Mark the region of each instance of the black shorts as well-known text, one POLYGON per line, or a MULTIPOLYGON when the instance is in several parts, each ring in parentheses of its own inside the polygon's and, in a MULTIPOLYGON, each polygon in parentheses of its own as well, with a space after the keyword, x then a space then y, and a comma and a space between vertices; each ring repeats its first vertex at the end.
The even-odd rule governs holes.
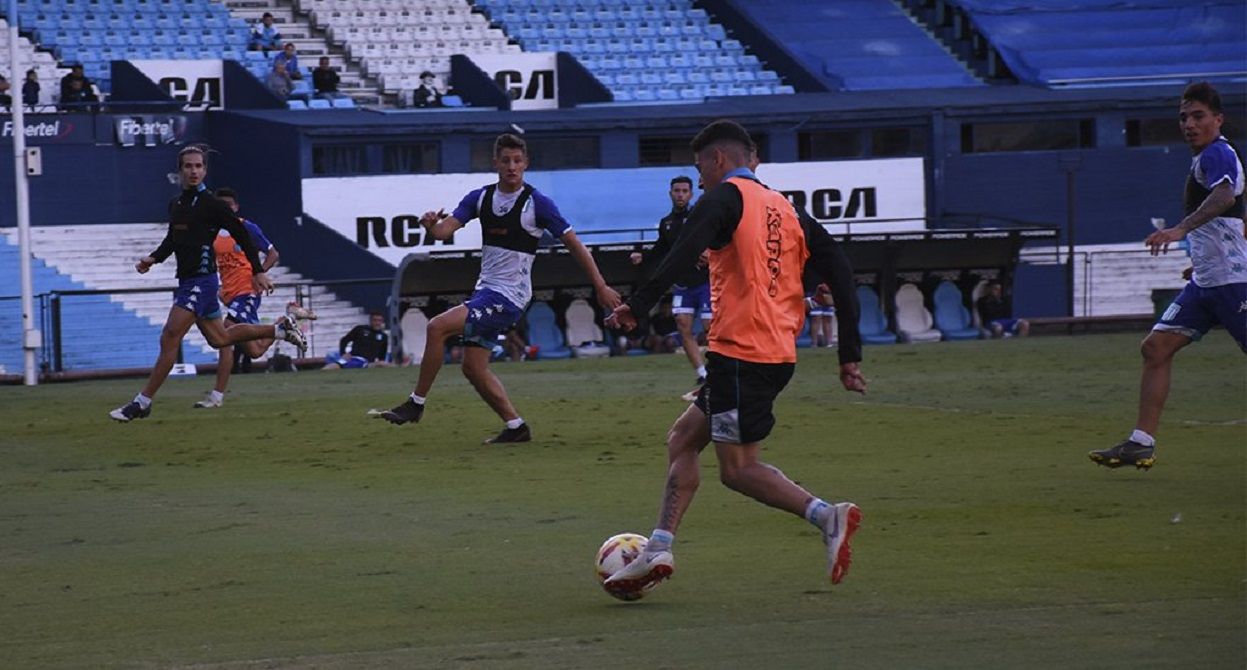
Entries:
POLYGON ((695 404, 709 418, 711 438, 714 442, 748 444, 766 439, 776 422, 772 412, 774 400, 790 381, 796 366, 792 363, 756 363, 708 352, 706 363, 706 381, 699 393, 695 404))

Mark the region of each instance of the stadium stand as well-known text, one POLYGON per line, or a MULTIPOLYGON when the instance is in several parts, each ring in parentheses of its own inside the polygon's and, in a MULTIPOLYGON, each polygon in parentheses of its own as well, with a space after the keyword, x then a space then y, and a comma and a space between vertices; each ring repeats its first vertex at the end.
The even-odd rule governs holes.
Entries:
POLYGON ((711 6, 722 5, 724 11, 745 18, 773 48, 781 49, 828 90, 864 90, 982 86, 965 65, 948 53, 891 0, 842 0, 832 3, 821 0, 721 0, 711 6))
POLYGON ((887 319, 882 310, 879 296, 871 286, 858 286, 857 291, 858 300, 860 305, 859 330, 864 344, 891 344, 897 342, 897 336, 888 329, 887 319))
POLYGON ((1178 85, 1195 78, 1217 81, 1247 81, 1247 51, 1243 39, 1247 8, 1242 2, 1219 0, 1078 0, 908 0, 905 4, 955 51, 968 57, 982 75, 995 78, 1012 76, 1023 82, 1053 87, 1090 87, 1152 84, 1178 85))
POLYGON ((935 328, 932 313, 924 306, 924 297, 921 291, 915 284, 907 283, 899 288, 895 297, 896 317, 898 334, 903 342, 932 342, 941 340, 941 332, 935 328))
POLYGON ((537 359, 563 359, 572 357, 571 349, 567 346, 563 331, 557 325, 554 312, 546 302, 533 302, 529 307, 525 316, 528 325, 529 343, 538 347, 537 354, 537 359))
MULTIPOLYGON (((41 111, 54 103, 53 93, 57 90, 60 79, 66 72, 58 67, 51 53, 38 51, 33 43, 25 37, 19 37, 18 47, 24 69, 35 69, 41 86, 38 106, 35 111, 41 111)), ((8 60, 10 25, 6 19, 0 19, 0 52, 6 65, 8 60)), ((4 71, 4 75, 12 87, 10 93, 15 101, 21 99, 21 90, 25 72, 11 73, 4 71)), ((5 8, 0 8, 1 15, 5 8)))
POLYGON ((636 3, 596 2, 587 4, 578 0, 476 0, 475 6, 482 9, 528 52, 566 51, 574 56, 610 90, 617 102, 660 102, 699 101, 706 97, 786 94, 795 92, 774 71, 764 68, 757 56, 748 52, 740 41, 729 38, 723 26, 712 21, 706 11, 693 6, 691 0, 642 0, 636 3))
MULTIPOLYGON (((342 79, 339 90, 361 102, 377 102, 377 97, 366 88, 342 56, 329 53, 324 40, 311 38, 307 26, 293 20, 293 11, 270 0, 270 5, 244 0, 227 0, 235 9, 215 0, 68 0, 58 3, 47 0, 18 0, 18 26, 23 33, 31 35, 40 50, 39 63, 83 64, 85 73, 104 94, 111 91, 111 61, 128 59, 181 60, 210 59, 236 60, 262 81, 271 69, 272 54, 246 50, 252 26, 266 10, 274 14, 284 41, 295 43, 305 80, 297 82, 296 95, 310 95, 310 71, 319 55, 330 56, 330 66, 338 70, 342 79)), ((58 75, 40 73, 46 105, 55 102, 58 75)), ((0 14, 8 7, 0 6, 0 14)))
POLYGON ((60 0, 18 0, 18 24, 21 31, 33 34, 40 47, 51 51, 62 64, 82 63, 86 75, 104 92, 110 91, 111 61, 117 59, 188 59, 217 58, 241 60, 250 31, 244 21, 231 19, 225 5, 204 0, 60 0))
POLYGON ((408 103, 406 97, 420 84, 419 75, 427 70, 439 78, 443 89, 449 81, 451 55, 458 53, 512 53, 520 51, 500 29, 491 26, 484 15, 472 11, 472 6, 463 0, 298 0, 299 11, 307 15, 312 26, 327 33, 329 44, 345 49, 353 63, 358 63, 367 76, 376 80, 380 90, 388 99, 408 103))
POLYGON ((933 314, 935 327, 940 331, 944 340, 956 340, 979 339, 980 331, 972 321, 971 313, 965 306, 961 292, 955 284, 946 280, 939 283, 933 295, 934 314, 933 314))

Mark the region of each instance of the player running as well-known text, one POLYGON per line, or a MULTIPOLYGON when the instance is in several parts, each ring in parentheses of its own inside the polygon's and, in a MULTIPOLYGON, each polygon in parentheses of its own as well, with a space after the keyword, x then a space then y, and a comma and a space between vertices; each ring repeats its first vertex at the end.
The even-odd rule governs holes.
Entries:
MULTIPOLYGON (((649 281, 607 319, 608 325, 630 329, 669 286, 673 278, 705 249, 710 248, 710 283, 715 312, 709 335, 706 382, 695 403, 678 418, 668 433, 669 470, 657 524, 642 556, 606 580, 605 587, 629 593, 671 576, 674 570, 672 547, 675 533, 700 484, 699 453, 713 441, 721 479, 725 485, 770 506, 801 516, 821 530, 828 556, 828 574, 833 585, 841 582, 850 568, 852 537, 861 522, 861 511, 853 502, 829 503, 800 487, 776 468, 758 460, 762 442, 774 426, 773 403, 793 375, 796 358, 795 342, 805 315, 802 273, 807 261, 833 286, 852 274, 847 259, 828 233, 807 217, 800 217, 785 196, 764 186, 749 168, 753 142, 744 128, 732 121, 716 121, 702 130, 692 142, 697 168, 708 189, 688 219, 688 234, 680 240, 649 281)), ((840 380, 847 390, 865 393, 866 382, 858 367, 862 350, 852 340, 840 342, 840 380)))
MULTIPOLYGON (((259 324, 258 311, 263 297, 252 285, 250 264, 240 243, 226 230, 221 229, 213 244, 221 286, 220 299, 226 306, 224 321, 227 327, 237 324, 259 324)), ((234 345, 220 348, 215 387, 204 398, 194 404, 194 408, 214 408, 222 406, 234 362, 234 345)), ((267 273, 279 260, 280 254, 258 225, 242 217, 241 222, 249 234, 254 245, 263 256, 262 269, 267 273)), ((244 354, 253 359, 262 357, 274 341, 270 337, 245 342, 238 345, 244 354)), ((317 315, 293 301, 286 305, 286 314, 292 318, 314 320, 317 315)), ((236 215, 239 210, 237 195, 233 189, 221 188, 216 191, 216 197, 225 202, 236 215)))
POLYGON ((413 393, 402 404, 376 415, 394 424, 418 422, 424 413, 426 398, 442 366, 446 339, 461 334, 465 343, 462 370, 486 404, 504 420, 504 429, 485 443, 528 442, 532 432, 512 404, 499 378, 488 368, 496 338, 521 319, 532 294, 531 270, 540 239, 546 231, 559 238, 591 281, 599 303, 608 310, 620 304, 619 294, 605 283, 593 259, 551 199, 523 181, 529 162, 525 140, 511 134, 502 134, 495 140, 493 161, 498 175, 498 182, 469 192, 451 215, 429 211, 422 216, 421 222, 435 239, 444 240, 473 219, 481 220, 482 234, 481 272, 472 295, 465 303, 443 312, 428 323, 426 348, 420 365, 419 379, 413 393))
MULTIPOLYGON (((676 277, 673 289, 672 311, 686 356, 696 373, 695 387, 699 387, 704 384, 706 371, 700 346, 693 332, 694 319, 699 318, 703 321, 704 330, 708 330, 712 314, 708 273, 705 263, 699 259, 676 277)), ((679 238, 689 214, 692 195, 692 180, 686 176, 677 176, 671 180, 669 194, 673 209, 659 221, 658 240, 648 253, 635 252, 630 255, 631 262, 642 267, 647 276, 669 252, 679 238)), ((695 390, 684 399, 691 401, 695 396, 695 390)))
POLYGON ((225 327, 218 298, 219 284, 213 244, 220 229, 228 230, 240 244, 252 271, 251 280, 256 293, 271 292, 274 286, 261 264, 255 244, 240 221, 225 202, 213 196, 203 183, 207 173, 207 149, 194 145, 181 150, 178 155, 178 169, 183 191, 169 203, 169 230, 157 249, 137 262, 134 268, 141 274, 147 273, 153 265, 162 262, 172 255, 176 257, 178 285, 170 311, 160 337, 160 353, 145 387, 132 401, 110 412, 110 417, 121 423, 150 416, 153 398, 167 377, 176 361, 182 340, 192 325, 197 327, 211 346, 218 348, 258 339, 283 339, 301 349, 305 348, 303 336, 292 316, 284 315, 272 326, 241 324, 225 327))
POLYGON ((1088 452, 1092 462, 1112 468, 1132 465, 1147 470, 1155 463, 1155 436, 1170 386, 1173 358, 1179 350, 1206 334, 1213 326, 1221 323, 1247 354, 1247 242, 1244 238, 1244 180, 1242 159, 1221 133, 1224 117, 1219 93, 1206 82, 1190 85, 1184 90, 1179 109, 1180 127, 1194 157, 1186 181, 1184 207, 1185 217, 1177 226, 1152 233, 1144 240, 1153 255, 1167 252, 1168 244, 1188 239, 1192 264, 1192 278, 1142 342, 1143 365, 1136 426, 1128 438, 1112 448, 1088 452))

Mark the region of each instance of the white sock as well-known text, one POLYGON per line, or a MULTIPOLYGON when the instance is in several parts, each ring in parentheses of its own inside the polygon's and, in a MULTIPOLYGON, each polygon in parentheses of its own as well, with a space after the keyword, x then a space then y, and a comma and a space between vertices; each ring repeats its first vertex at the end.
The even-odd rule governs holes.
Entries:
POLYGON ((504 422, 507 429, 516 429, 523 425, 524 421, 520 416, 515 419, 504 422))
POLYGON ((645 553, 656 553, 662 551, 670 551, 674 541, 674 534, 668 531, 660 529, 654 529, 647 543, 645 553))
POLYGON ((142 409, 148 409, 152 404, 153 400, 141 393, 135 396, 134 401, 137 402, 142 409))
POLYGON ((706 377, 706 369, 703 364, 696 369, 696 373, 698 377, 706 377))
POLYGON ((1130 440, 1145 446, 1155 446, 1155 438, 1151 435, 1141 430, 1135 429, 1130 436, 1130 440))
POLYGON ((804 517, 813 525, 819 528, 823 528, 829 515, 832 513, 834 508, 827 502, 819 498, 814 498, 807 506, 804 517))
POLYGON ((420 396, 413 392, 409 397, 415 404, 420 405, 424 405, 426 400, 425 396, 420 396))
POLYGON ((224 396, 223 392, 215 390, 210 391, 210 396, 213 401, 219 403, 223 402, 223 398, 224 396))

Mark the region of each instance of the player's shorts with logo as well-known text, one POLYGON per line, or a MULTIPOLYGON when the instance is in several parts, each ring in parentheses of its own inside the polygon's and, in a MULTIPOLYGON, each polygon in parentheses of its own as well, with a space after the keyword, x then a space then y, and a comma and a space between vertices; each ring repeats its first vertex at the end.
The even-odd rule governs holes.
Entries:
POLYGON ((230 299, 226 308, 226 316, 236 323, 241 324, 259 324, 258 310, 261 302, 261 297, 254 294, 240 294, 230 299))
POLYGON ((1234 283, 1211 287, 1201 287, 1190 281, 1153 327, 1154 331, 1173 332, 1198 340, 1217 324, 1224 326, 1243 351, 1247 354, 1247 283, 1234 283))
POLYGON ((712 312, 709 282, 691 287, 684 287, 676 286, 673 290, 672 314, 698 314, 703 319, 710 319, 712 312))
POLYGON ((219 277, 214 273, 179 280, 179 283, 174 295, 174 305, 192 312, 198 318, 214 319, 221 316, 221 307, 217 297, 219 289, 219 277))
POLYGON ((826 305, 817 300, 817 292, 806 292, 806 298, 810 299, 813 304, 809 311, 809 316, 824 316, 831 317, 835 315, 835 305, 826 305))
POLYGON ((497 338, 517 323, 523 315, 523 310, 513 304, 500 293, 487 288, 475 291, 465 303, 468 313, 465 323, 463 338, 465 344, 492 349, 497 343, 497 338))
POLYGON ((775 418, 772 412, 774 400, 790 381, 795 369, 794 363, 756 363, 740 360, 709 351, 706 358, 706 382, 701 388, 695 404, 709 418, 712 441, 728 443, 748 443, 757 442, 767 437, 775 425, 775 418))

